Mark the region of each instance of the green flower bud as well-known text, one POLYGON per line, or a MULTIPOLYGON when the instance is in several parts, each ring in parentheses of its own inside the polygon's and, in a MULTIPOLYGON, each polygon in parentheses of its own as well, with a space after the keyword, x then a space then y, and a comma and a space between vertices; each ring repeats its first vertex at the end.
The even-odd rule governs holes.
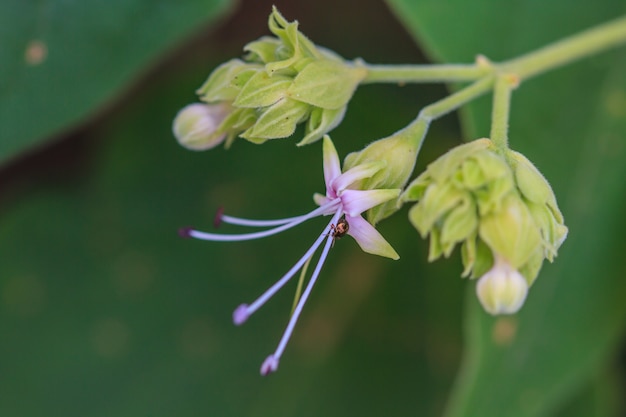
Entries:
POLYGON ((493 314, 514 312, 521 306, 528 286, 533 283, 545 258, 552 262, 568 233, 550 185, 529 160, 514 151, 498 151, 489 139, 480 139, 453 149, 430 164, 424 172, 411 182, 399 199, 400 203, 418 201, 409 211, 409 219, 422 237, 430 236, 429 260, 450 256, 455 246, 461 243, 461 254, 464 267, 463 276, 481 277, 481 289, 477 291, 485 309, 493 314), (513 275, 523 277, 524 285, 520 284, 513 275), (502 265, 507 265, 505 273, 502 265))
POLYGON ((293 135, 298 124, 306 122, 304 137, 297 145, 308 144, 318 140, 342 121, 348 103, 359 84, 366 76, 367 70, 358 63, 349 63, 333 52, 316 46, 298 30, 298 22, 288 22, 274 7, 269 19, 269 28, 275 37, 265 36, 246 45, 244 49, 247 53, 243 59, 233 59, 216 68, 197 92, 201 100, 211 105, 220 104, 228 105, 232 112, 218 128, 219 134, 225 134, 227 148, 238 135, 256 144, 272 139, 284 138, 293 135))
POLYGON ((230 110, 227 104, 211 105, 196 103, 187 106, 179 111, 173 123, 173 132, 178 142, 184 147, 191 150, 204 150, 213 148, 223 142, 226 138, 226 134, 219 131, 218 128, 230 110))
MULTIPOLYGON (((360 185, 364 189, 391 188, 404 188, 413 170, 419 146, 419 139, 402 130, 391 136, 375 141, 362 150, 348 154, 344 161, 344 166, 348 169, 367 162, 376 161, 384 161, 386 166, 371 177, 364 179, 360 185)), ((389 216, 398 210, 398 200, 394 199, 371 209, 367 213, 368 222, 375 225, 379 221, 389 216)))

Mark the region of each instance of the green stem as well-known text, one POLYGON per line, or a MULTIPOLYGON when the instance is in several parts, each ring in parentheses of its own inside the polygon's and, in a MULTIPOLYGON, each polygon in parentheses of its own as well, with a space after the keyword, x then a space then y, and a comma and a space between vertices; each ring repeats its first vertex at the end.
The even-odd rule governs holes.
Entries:
POLYGON ((309 257, 309 258, 304 265, 301 271, 298 282, 293 303, 291 311, 291 315, 293 315, 293 313, 297 305, 301 295, 304 279, 306 275, 309 265, 311 261, 312 257, 309 257))
POLYGON ((553 43, 527 54, 496 65, 499 72, 514 73, 519 77, 520 81, 588 56, 611 48, 626 43, 626 16, 608 22, 553 43))
POLYGON ((402 130, 403 133, 417 141, 417 153, 418 153, 431 122, 436 119, 445 115, 457 109, 461 106, 490 91, 493 87, 494 81, 494 77, 490 75, 484 77, 464 88, 442 99, 423 108, 418 115, 417 118, 402 130))
POLYGON ((452 82, 473 81, 483 77, 490 72, 490 68, 483 67, 479 65, 473 64, 427 65, 374 65, 364 64, 367 71, 367 75, 361 84, 382 83, 425 83, 452 82))
POLYGON ((518 78, 510 75, 501 75, 497 77, 494 88, 490 138, 498 149, 508 149, 508 131, 510 107, 511 95, 512 91, 518 84, 518 78))
POLYGON ((361 84, 376 83, 423 83, 472 81, 483 78, 490 73, 503 73, 516 74, 521 81, 572 62, 626 43, 626 16, 597 26, 548 45, 527 54, 499 63, 487 64, 480 61, 474 64, 411 65, 373 65, 360 62, 356 65, 361 65, 367 69, 367 75, 361 84))

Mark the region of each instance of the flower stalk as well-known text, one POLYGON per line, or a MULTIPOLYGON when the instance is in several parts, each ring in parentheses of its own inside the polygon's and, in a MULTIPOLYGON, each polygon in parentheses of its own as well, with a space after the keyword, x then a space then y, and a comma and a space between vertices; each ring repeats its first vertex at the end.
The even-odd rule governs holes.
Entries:
POLYGON ((493 141, 497 148, 503 151, 508 149, 508 133, 511 97, 512 92, 519 84, 519 79, 516 75, 510 74, 505 74, 497 77, 494 89, 492 110, 490 139, 493 141))

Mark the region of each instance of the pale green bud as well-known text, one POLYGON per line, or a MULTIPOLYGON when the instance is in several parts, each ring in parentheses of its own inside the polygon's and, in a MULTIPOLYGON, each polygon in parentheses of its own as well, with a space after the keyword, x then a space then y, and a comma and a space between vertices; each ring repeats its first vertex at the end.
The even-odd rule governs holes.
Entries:
POLYGON ((218 128, 231 110, 227 104, 211 105, 196 103, 187 106, 180 110, 175 119, 173 125, 173 132, 178 142, 184 147, 188 149, 197 151, 210 149, 222 143, 226 138, 226 134, 219 131, 218 128))
POLYGON ((516 313, 520 309, 524 302, 528 291, 528 284, 525 278, 507 262, 501 259, 497 259, 492 268, 479 279, 476 288, 478 299, 485 310, 492 315, 516 313))
MULTIPOLYGON (((403 189, 413 171, 419 146, 418 138, 404 131, 400 131, 391 136, 375 141, 362 150, 348 154, 344 161, 344 167, 348 169, 370 161, 385 161, 385 167, 369 178, 363 179, 360 185, 361 189, 403 189)), ((398 200, 394 199, 371 209, 367 213, 368 220, 372 225, 398 211, 398 200)))

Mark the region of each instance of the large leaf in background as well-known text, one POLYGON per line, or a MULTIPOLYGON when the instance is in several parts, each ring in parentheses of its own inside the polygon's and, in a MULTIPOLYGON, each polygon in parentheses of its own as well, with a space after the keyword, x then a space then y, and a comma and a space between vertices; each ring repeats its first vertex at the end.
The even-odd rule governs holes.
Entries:
MULTIPOLYGON (((470 295, 466 317, 467 341, 465 360, 448 408, 448 416, 541 416, 553 414, 607 364, 623 333, 626 315, 626 284, 623 258, 625 225, 626 130, 626 50, 622 48, 568 66, 524 83, 514 94, 509 136, 512 147, 525 153, 543 172, 552 184, 570 229, 570 235, 555 263, 544 267, 521 313, 514 317, 493 319, 481 310, 474 295, 470 295)), ((603 0, 591 6, 584 0, 551 2, 443 1, 390 0, 395 12, 435 59, 447 62, 469 62, 479 52, 496 61, 513 57, 575 32, 616 17, 626 11, 623 1, 603 0)), ((490 104, 485 98, 469 107, 463 114, 467 139, 488 135, 490 104)))
MULTIPOLYGON (((209 229, 216 206, 224 205, 231 214, 267 218, 295 215, 313 208, 312 192, 324 189, 320 143, 297 149, 295 137, 259 146, 240 140, 228 152, 221 148, 202 153, 189 152, 178 146, 171 133, 172 119, 213 65, 187 72, 184 62, 173 71, 152 77, 154 84, 128 98, 103 121, 84 131, 84 138, 61 145, 81 145, 89 149, 78 164, 62 164, 51 151, 46 157, 53 165, 36 165, 0 200, 0 365, 0 416, 22 417, 39 416, 167 416, 378 416, 435 415, 453 378, 459 355, 461 281, 451 287, 441 275, 453 276, 454 263, 423 266, 426 256, 412 257, 419 242, 401 215, 381 224, 381 231, 403 257, 399 262, 364 254, 350 237, 336 243, 276 374, 264 379, 258 375, 260 363, 275 348, 289 315, 296 282, 288 286, 242 327, 232 325, 231 312, 239 303, 253 300, 296 261, 313 241, 328 219, 315 219, 281 235, 258 241, 227 244, 180 239, 176 228, 190 224, 209 229)), ((403 90, 369 88, 359 91, 344 123, 332 134, 341 155, 391 131, 411 119, 430 98, 423 95, 417 101, 403 90)), ((225 234, 242 230, 224 225, 225 234)))
POLYGON ((126 87, 161 54, 223 11, 229 0, 186 0, 182 1, 158 0, 115 0, 67 1, 55 0, 43 2, 16 0, 4 0, 0 5, 0 164, 20 153, 37 145, 84 119, 126 87))

